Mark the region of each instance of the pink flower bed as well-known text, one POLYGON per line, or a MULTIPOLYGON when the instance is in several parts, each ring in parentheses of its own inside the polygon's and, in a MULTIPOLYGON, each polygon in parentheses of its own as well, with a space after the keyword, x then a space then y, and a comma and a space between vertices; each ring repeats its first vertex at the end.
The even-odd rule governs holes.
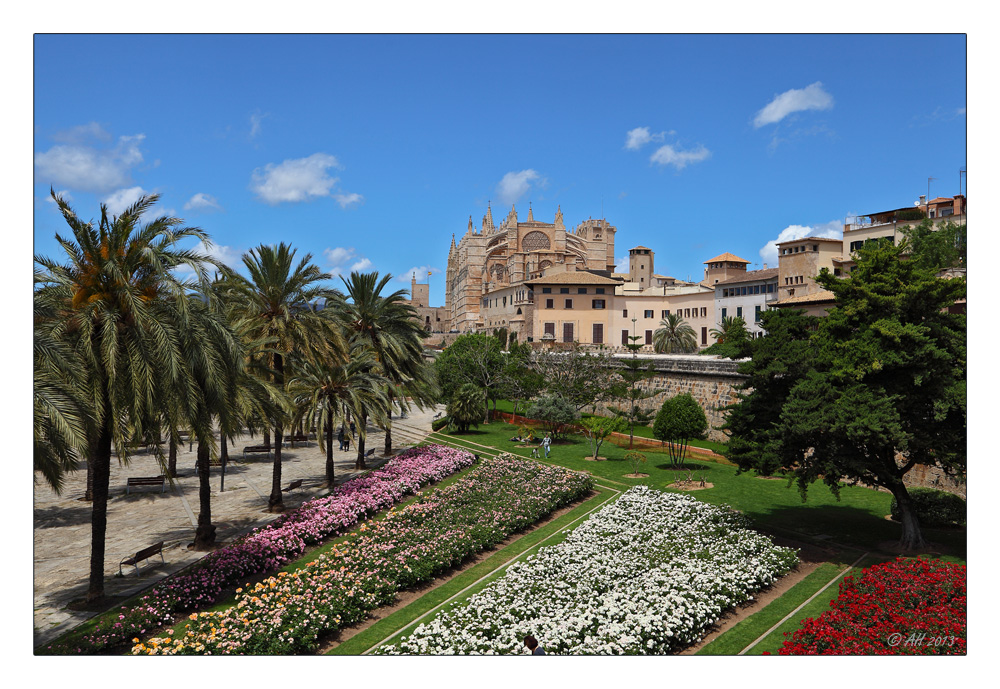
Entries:
POLYGON ((213 604, 222 591, 252 575, 272 571, 303 554, 307 547, 343 533, 360 521, 395 504, 427 483, 437 481, 473 464, 476 460, 471 452, 440 446, 425 446, 404 451, 392 459, 383 467, 335 488, 328 496, 311 500, 264 527, 255 530, 226 547, 209 554, 192 567, 166 579, 156 586, 133 607, 124 607, 80 641, 69 644, 54 644, 45 650, 50 653, 70 653, 89 654, 111 651, 123 647, 133 639, 174 622, 173 614, 213 604))

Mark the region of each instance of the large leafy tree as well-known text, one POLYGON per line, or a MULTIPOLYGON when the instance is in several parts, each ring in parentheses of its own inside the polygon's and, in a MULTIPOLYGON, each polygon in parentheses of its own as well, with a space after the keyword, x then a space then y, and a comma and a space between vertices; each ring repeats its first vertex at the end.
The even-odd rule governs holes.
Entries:
POLYGON ((703 438, 708 429, 707 419, 703 409, 690 393, 684 393, 664 400, 653 424, 653 436, 668 444, 668 452, 674 467, 682 466, 690 439, 703 438))
POLYGON ((691 326, 684 321, 683 317, 676 313, 670 313, 661 320, 659 328, 654 332, 653 339, 654 351, 658 353, 688 353, 697 350, 697 340, 695 332, 691 326))
POLYGON ((366 346, 355 343, 347 357, 328 357, 317 360, 305 359, 296 365, 295 372, 288 382, 288 391, 300 416, 315 424, 320 447, 326 451, 326 485, 332 489, 335 484, 333 452, 334 429, 345 422, 347 414, 360 419, 366 413, 378 423, 384 423, 389 413, 388 381, 378 373, 375 360, 366 346))
POLYGON ((947 222, 934 226, 932 219, 925 219, 919 225, 902 227, 902 234, 906 239, 908 248, 911 254, 910 258, 921 268, 938 271, 966 266, 967 250, 967 242, 966 225, 947 222))
MULTIPOLYGON (((387 393, 390 403, 405 411, 408 405, 407 397, 420 407, 433 401, 434 386, 423 358, 422 336, 423 331, 414 309, 406 302, 407 290, 399 290, 386 294, 382 293, 392 279, 391 273, 380 277, 377 272, 365 273, 352 272, 349 279, 342 278, 346 290, 345 299, 338 304, 337 315, 351 342, 361 342, 370 349, 379 371, 390 383, 387 393)), ((385 456, 392 453, 391 419, 387 415, 381 425, 385 431, 385 456)), ((364 468, 364 435, 358 441, 357 468, 364 468)), ((367 421, 367 414, 362 412, 360 429, 363 435, 367 421)))
POLYGON ((456 338, 435 361, 434 366, 442 397, 450 401, 460 388, 467 384, 472 384, 484 393, 484 424, 489 422, 489 400, 496 400, 506 391, 509 379, 508 359, 497 337, 486 333, 469 333, 456 338))
POLYGON ((48 315, 47 336, 71 346, 84 372, 87 410, 93 423, 87 426, 87 453, 92 479, 91 562, 87 601, 103 599, 107 507, 112 447, 116 448, 122 461, 128 461, 130 447, 167 425, 174 428, 183 420, 173 415, 178 406, 163 402, 187 393, 182 382, 190 366, 180 335, 189 318, 188 285, 179 280, 172 270, 186 264, 203 276, 204 255, 177 247, 182 240, 197 239, 208 245, 208 237, 201 229, 185 227, 180 219, 163 216, 143 225, 142 216, 158 201, 157 195, 143 196, 116 217, 102 203, 99 223, 83 222, 61 197, 51 194, 73 235, 67 238, 57 234, 56 239, 65 254, 64 263, 36 255, 36 302, 48 315))
POLYGON ((656 371, 652 362, 644 364, 638 359, 637 355, 642 346, 641 336, 629 336, 627 347, 631 353, 630 357, 620 360, 620 367, 617 371, 617 381, 608 387, 612 396, 617 399, 617 406, 610 406, 612 411, 626 420, 629 428, 629 449, 632 449, 634 441, 634 429, 636 425, 647 425, 654 417, 654 413, 643 406, 644 400, 652 398, 663 391, 658 389, 643 389, 641 382, 656 376, 656 371))
MULTIPOLYGON (((916 465, 937 465, 954 474, 963 474, 966 462, 966 339, 965 315, 949 313, 948 307, 966 294, 965 278, 938 279, 936 267, 904 259, 909 249, 906 242, 897 247, 886 243, 867 245, 857 253, 855 269, 843 280, 822 271, 816 282, 834 293, 838 303, 805 342, 790 349, 788 360, 770 355, 772 372, 786 366, 788 372, 757 380, 760 386, 744 393, 728 423, 738 444, 731 442, 729 456, 742 468, 771 469, 778 466, 793 472, 803 493, 810 482, 822 480, 836 493, 841 480, 852 480, 885 488, 893 494, 900 509, 902 525, 901 546, 910 550, 924 545, 924 538, 903 477, 916 465), (785 397, 779 415, 766 421, 738 408, 758 396, 785 397), (757 456, 746 452, 759 442, 769 450, 757 456)), ((752 374, 767 360, 750 360, 745 370, 752 374)), ((753 374, 747 385, 755 385, 753 374)))
MULTIPOLYGON (((242 262, 248 277, 228 270, 225 289, 232 306, 234 317, 247 320, 247 333, 257 341, 271 343, 259 356, 269 370, 275 387, 283 391, 285 384, 285 360, 291 353, 309 351, 343 353, 345 346, 343 336, 332 318, 320 311, 322 304, 337 302, 339 293, 323 284, 332 277, 312 263, 312 255, 308 253, 296 262, 296 250, 283 242, 276 246, 260 245, 242 256, 242 262)), ((282 442, 284 429, 288 419, 285 413, 276 412, 271 420, 275 442, 271 492, 269 496, 269 510, 273 512, 283 511, 281 480, 282 442)))
POLYGON ((577 342, 570 351, 547 351, 538 353, 533 360, 533 368, 541 374, 545 382, 544 391, 549 395, 556 395, 570 402, 578 412, 588 406, 596 406, 615 397, 614 387, 608 382, 615 379, 616 364, 607 350, 584 351, 577 342))

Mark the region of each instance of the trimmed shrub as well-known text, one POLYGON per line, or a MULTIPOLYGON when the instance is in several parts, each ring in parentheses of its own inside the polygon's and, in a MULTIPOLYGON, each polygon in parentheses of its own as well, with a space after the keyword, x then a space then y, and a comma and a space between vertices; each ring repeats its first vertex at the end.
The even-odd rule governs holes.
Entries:
MULTIPOLYGON (((914 504, 914 508, 921 525, 930 527, 941 526, 964 525, 966 521, 966 502, 960 496, 938 490, 918 487, 907 490, 914 504)), ((901 512, 894 497, 891 504, 891 515, 894 520, 900 520, 901 512)))
POLYGON ((448 416, 444 416, 438 419, 437 419, 432 422, 432 431, 439 431, 446 427, 450 423, 450 419, 448 416))

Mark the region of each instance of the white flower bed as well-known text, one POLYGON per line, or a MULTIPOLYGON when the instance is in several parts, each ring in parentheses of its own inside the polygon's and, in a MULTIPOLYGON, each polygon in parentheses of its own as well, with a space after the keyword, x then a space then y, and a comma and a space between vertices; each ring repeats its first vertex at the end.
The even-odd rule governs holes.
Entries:
POLYGON ((590 517, 559 544, 541 549, 537 554, 510 567, 504 576, 465 602, 453 604, 396 645, 379 648, 381 654, 498 654, 527 653, 521 642, 527 633, 536 637, 548 654, 663 654, 700 640, 723 611, 752 598, 752 593, 772 583, 798 562, 794 550, 776 546, 766 537, 748 529, 746 519, 735 512, 699 501, 691 496, 661 492, 639 485, 590 517))

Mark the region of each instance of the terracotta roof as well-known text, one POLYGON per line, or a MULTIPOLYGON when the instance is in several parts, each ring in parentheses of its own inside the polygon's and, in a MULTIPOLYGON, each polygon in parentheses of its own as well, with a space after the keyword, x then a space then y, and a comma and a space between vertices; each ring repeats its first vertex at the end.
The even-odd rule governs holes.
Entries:
POLYGON ((643 246, 639 245, 639 246, 634 247, 629 251, 640 250, 645 250, 650 251, 652 250, 647 247, 643 246))
POLYGON ((817 303, 835 302, 835 295, 831 292, 827 290, 822 290, 813 294, 788 297, 771 303, 770 306, 783 306, 800 304, 817 303))
POLYGON ((619 285, 619 281, 608 278, 585 271, 567 271, 526 281, 525 284, 532 285, 575 284, 582 285, 586 284, 599 285, 619 285))
POLYGON ((740 262, 749 264, 751 262, 736 256, 728 252, 727 252, 704 262, 705 263, 711 263, 727 261, 730 262, 740 262))
POLYGON ((770 268, 752 271, 749 271, 743 275, 738 276, 722 281, 713 284, 713 286, 725 285, 778 278, 779 268, 770 268))
POLYGON ((811 241, 843 243, 843 238, 815 237, 808 236, 800 238, 777 243, 776 246, 780 246, 786 244, 799 241, 811 241))

